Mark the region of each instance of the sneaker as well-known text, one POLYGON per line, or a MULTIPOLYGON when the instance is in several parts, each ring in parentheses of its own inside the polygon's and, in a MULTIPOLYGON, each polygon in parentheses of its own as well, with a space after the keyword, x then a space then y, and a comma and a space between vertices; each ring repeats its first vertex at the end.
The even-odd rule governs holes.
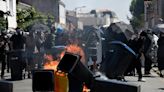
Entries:
POLYGON ((147 81, 143 78, 139 78, 141 79, 139 79, 137 80, 141 82, 145 82, 147 81))

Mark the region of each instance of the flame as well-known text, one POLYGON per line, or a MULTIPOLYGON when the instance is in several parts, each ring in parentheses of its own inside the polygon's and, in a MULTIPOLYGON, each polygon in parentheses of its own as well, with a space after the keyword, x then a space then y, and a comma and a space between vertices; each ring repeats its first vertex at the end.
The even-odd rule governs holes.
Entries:
MULTIPOLYGON (((56 74, 56 75, 63 76, 65 75, 59 74, 56 72, 57 70, 57 66, 62 58, 64 56, 65 52, 69 52, 75 54, 77 54, 81 56, 81 62, 84 64, 86 64, 84 51, 83 50, 81 47, 75 44, 70 44, 72 45, 67 45, 65 50, 61 53, 60 52, 59 59, 57 60, 53 60, 53 56, 48 54, 44 56, 46 64, 45 62, 44 67, 44 69, 53 69, 54 70, 56 74)), ((83 92, 89 92, 89 89, 85 86, 84 85, 83 92)))
POLYGON ((53 61, 53 56, 49 54, 48 54, 44 56, 45 60, 48 61, 53 61))
POLYGON ((81 61, 84 65, 86 63, 85 60, 85 55, 83 49, 79 46, 75 44, 70 44, 72 45, 67 45, 65 50, 59 55, 60 59, 59 57, 60 60, 53 60, 53 56, 49 54, 48 54, 44 56, 46 64, 45 62, 44 67, 44 69, 52 69, 56 71, 58 69, 56 69, 58 64, 64 55, 65 52, 69 52, 75 54, 77 54, 81 56, 81 61))
POLYGON ((57 66, 59 63, 59 61, 57 60, 53 60, 53 56, 51 55, 45 55, 45 59, 46 63, 44 65, 44 69, 54 69, 52 70, 57 71, 57 66))
POLYGON ((90 89, 87 88, 85 84, 83 87, 83 92, 90 92, 90 89))
POLYGON ((84 51, 83 50, 81 47, 76 44, 70 44, 72 45, 67 45, 65 51, 62 52, 60 56, 62 58, 63 57, 65 52, 69 52, 75 54, 77 54, 81 56, 81 62, 84 64, 86 64, 84 51))
POLYGON ((52 61, 54 62, 45 63, 44 68, 45 69, 54 69, 52 70, 57 71, 57 66, 59 62, 57 61, 52 61))

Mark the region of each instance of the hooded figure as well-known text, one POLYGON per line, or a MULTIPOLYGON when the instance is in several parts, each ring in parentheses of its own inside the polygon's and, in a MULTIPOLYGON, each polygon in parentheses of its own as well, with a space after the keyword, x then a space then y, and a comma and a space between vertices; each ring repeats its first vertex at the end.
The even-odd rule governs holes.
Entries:
POLYGON ((158 47, 157 56, 158 60, 157 58, 158 66, 158 68, 160 72, 160 76, 163 77, 164 75, 162 74, 162 70, 164 70, 164 61, 163 63, 164 57, 164 53, 163 55, 164 49, 164 33, 160 33, 160 36, 158 40, 158 47))

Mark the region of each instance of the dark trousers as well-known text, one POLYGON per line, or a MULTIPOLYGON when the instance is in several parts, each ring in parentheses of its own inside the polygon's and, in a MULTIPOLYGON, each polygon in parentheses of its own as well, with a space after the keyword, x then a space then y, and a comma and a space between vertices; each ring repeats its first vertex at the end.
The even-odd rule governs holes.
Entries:
POLYGON ((36 69, 35 68, 34 55, 33 53, 27 53, 27 63, 26 70, 28 73, 28 78, 32 77, 31 76, 32 70, 36 69))
POLYGON ((10 63, 9 65, 10 60, 10 56, 8 52, 6 56, 7 61, 6 59, 7 63, 7 72, 9 72, 10 68, 10 63))
POLYGON ((138 77, 139 79, 142 78, 142 69, 141 71, 142 67, 140 59, 140 55, 138 58, 134 59, 131 63, 129 67, 125 73, 125 75, 129 73, 127 72, 131 72, 134 71, 135 68, 137 71, 138 77))
POLYGON ((135 67, 137 71, 139 80, 141 77, 142 79, 142 67, 140 58, 138 58, 138 59, 134 61, 135 67))
POLYGON ((145 55, 145 74, 149 73, 152 67, 151 68, 152 62, 152 61, 149 57, 145 55))
POLYGON ((1 77, 5 76, 4 75, 5 67, 6 67, 5 54, 0 54, 0 61, 2 65, 1 68, 1 77))

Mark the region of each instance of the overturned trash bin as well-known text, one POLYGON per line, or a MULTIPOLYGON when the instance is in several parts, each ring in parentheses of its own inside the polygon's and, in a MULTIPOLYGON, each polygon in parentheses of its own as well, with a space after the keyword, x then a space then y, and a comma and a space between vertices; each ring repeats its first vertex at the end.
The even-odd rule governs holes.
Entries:
POLYGON ((26 65, 23 55, 24 57, 24 52, 22 51, 14 51, 10 52, 10 61, 11 75, 11 79, 14 80, 22 80, 23 79, 23 75, 25 77, 23 74, 23 69, 24 69, 26 65))
POLYGON ((135 52, 129 47, 127 45, 120 41, 111 41, 109 45, 109 48, 107 52, 106 51, 106 56, 107 56, 102 63, 100 67, 100 71, 104 73, 108 78, 112 79, 116 79, 120 80, 123 79, 124 72, 126 71, 131 62, 133 62, 133 61, 137 56, 135 52))
POLYGON ((85 85, 89 88, 91 87, 93 76, 92 72, 84 65, 80 62, 80 56, 78 55, 67 52, 65 54, 58 65, 57 68, 63 72, 68 73, 69 85, 69 92, 82 92, 83 88, 83 83, 85 83, 85 85))

